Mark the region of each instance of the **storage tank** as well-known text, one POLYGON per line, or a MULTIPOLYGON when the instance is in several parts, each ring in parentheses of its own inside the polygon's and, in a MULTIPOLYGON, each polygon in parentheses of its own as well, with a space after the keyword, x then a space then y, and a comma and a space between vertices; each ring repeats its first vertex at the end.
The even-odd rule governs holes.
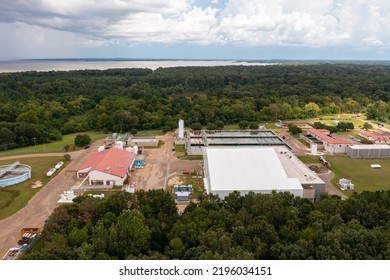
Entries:
POLYGON ((179 119, 178 128, 179 126, 178 139, 184 139, 184 120, 179 119))
POLYGON ((311 145, 311 154, 317 154, 318 149, 318 145, 313 143, 311 145))
POLYGON ((121 141, 116 141, 115 143, 115 147, 120 148, 118 149, 123 149, 123 142, 121 141))

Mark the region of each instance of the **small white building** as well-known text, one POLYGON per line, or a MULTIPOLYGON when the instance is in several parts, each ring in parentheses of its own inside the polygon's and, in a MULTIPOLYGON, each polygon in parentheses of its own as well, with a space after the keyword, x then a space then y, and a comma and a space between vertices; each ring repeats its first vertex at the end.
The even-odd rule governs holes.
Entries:
POLYGON ((388 145, 377 145, 370 144, 366 145, 353 145, 348 147, 347 150, 347 155, 353 158, 390 158, 390 146, 388 145))
POLYGON ((88 177, 89 185, 97 185, 111 187, 119 185, 123 185, 124 182, 128 176, 131 169, 134 163, 135 159, 135 155, 132 153, 125 150, 119 149, 114 147, 103 151, 92 154, 78 169, 77 174, 77 178, 84 178, 88 177))

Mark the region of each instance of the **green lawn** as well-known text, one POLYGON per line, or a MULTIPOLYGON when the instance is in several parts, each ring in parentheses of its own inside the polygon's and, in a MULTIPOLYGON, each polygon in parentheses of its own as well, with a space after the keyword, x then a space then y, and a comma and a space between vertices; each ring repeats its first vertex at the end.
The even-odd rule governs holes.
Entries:
MULTIPOLYGON (((366 191, 389 190, 390 188, 390 182, 389 178, 390 170, 390 159, 355 159, 343 156, 326 156, 327 160, 331 163, 335 176, 333 180, 333 185, 337 186, 339 179, 342 178, 351 179, 355 186, 355 191, 358 192, 366 191), (383 167, 379 169, 373 169, 369 166, 372 164, 379 164, 383 167)), ((351 193, 347 191, 346 194, 351 193)))
POLYGON ((163 130, 148 130, 146 131, 139 131, 133 136, 136 137, 143 137, 160 136, 166 134, 161 131, 163 130))
POLYGON ((177 158, 181 160, 203 160, 203 156, 201 155, 184 155, 182 156, 178 156, 177 158))
MULTIPOLYGON (((299 158, 302 162, 306 164, 315 163, 320 163, 322 162, 318 159, 321 157, 317 156, 299 156, 299 158)), ((326 157, 327 159, 327 156, 326 157)))
POLYGON ((185 151, 185 145, 183 144, 181 145, 174 145, 175 151, 180 153, 184 153, 185 151))
POLYGON ((300 138, 298 139, 297 140, 307 147, 311 148, 310 147, 310 144, 303 139, 300 138))
POLYGON ((49 143, 26 147, 0 152, 0 156, 6 156, 23 154, 40 153, 48 153, 65 152, 64 147, 65 145, 74 143, 74 139, 77 134, 87 134, 91 137, 91 141, 94 142, 101 139, 103 139, 108 135, 101 132, 85 132, 79 133, 64 135, 62 140, 49 143))
MULTIPOLYGON (((195 195, 200 192, 203 192, 204 190, 203 177, 201 178, 191 178, 194 176, 189 174, 187 175, 177 175, 174 177, 179 177, 180 179, 183 183, 183 185, 192 185, 193 187, 193 194, 195 194, 195 195)), ((168 185, 166 190, 168 191, 166 192, 172 192, 174 186, 172 185, 168 185)))
MULTIPOLYGON (((26 181, 13 186, 9 186, 4 188, 0 193, 0 220, 8 217, 15 213, 25 206, 28 202, 41 188, 31 188, 34 181, 40 180, 44 185, 51 179, 46 176, 47 171, 55 165, 58 161, 62 161, 66 162, 65 158, 61 157, 47 157, 43 158, 27 158, 19 160, 23 164, 31 165, 32 169, 32 178, 26 181)), ((0 165, 10 164, 16 161, 14 160, 4 160, 0 161, 0 165)))
POLYGON ((120 189, 114 189, 107 191, 108 190, 100 191, 99 190, 93 191, 87 191, 83 194, 86 196, 90 195, 88 194, 97 195, 104 194, 106 198, 107 197, 108 197, 116 193, 121 191, 121 187, 120 189))
POLYGON ((225 125, 223 128, 223 130, 236 130, 240 129, 238 125, 237 124, 234 124, 230 125, 225 125))
MULTIPOLYGON (((355 191, 358 192, 366 191, 389 190, 390 186, 389 173, 390 175, 390 159, 355 159, 345 156, 325 156, 326 160, 330 162, 335 176, 332 182, 335 186, 338 186, 338 181, 342 178, 351 179, 353 184, 355 184, 355 191), (369 166, 372 164, 379 164, 383 167, 379 169, 373 169, 369 166)), ((319 156, 303 156, 298 158, 306 164, 313 163, 320 163, 319 156)), ((352 191, 343 191, 346 195, 350 195, 352 191)))

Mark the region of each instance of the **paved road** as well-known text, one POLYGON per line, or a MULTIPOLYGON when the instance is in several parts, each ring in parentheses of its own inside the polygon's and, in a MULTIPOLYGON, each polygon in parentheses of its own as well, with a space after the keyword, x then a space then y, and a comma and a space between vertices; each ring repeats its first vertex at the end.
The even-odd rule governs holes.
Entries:
MULTIPOLYGON (((42 228, 46 219, 58 205, 57 201, 62 193, 73 185, 76 180, 75 176, 65 175, 67 170, 75 170, 84 160, 88 154, 97 149, 97 147, 101 145, 102 141, 94 142, 88 150, 82 150, 70 153, 72 160, 60 173, 49 181, 28 203, 23 209, 11 216, 3 220, 0 220, 0 258, 2 258, 8 250, 16 244, 19 239, 19 233, 22 227, 37 227, 42 228)), ((62 155, 65 153, 53 153, 51 154, 37 154, 2 157, 1 159, 13 159, 31 157, 41 157, 62 155)))
POLYGON ((334 175, 335 174, 331 171, 327 172, 329 173, 321 174, 316 174, 326 183, 325 190, 329 195, 336 195, 340 196, 343 200, 349 198, 344 194, 335 186, 333 184, 331 181, 333 179, 334 175))

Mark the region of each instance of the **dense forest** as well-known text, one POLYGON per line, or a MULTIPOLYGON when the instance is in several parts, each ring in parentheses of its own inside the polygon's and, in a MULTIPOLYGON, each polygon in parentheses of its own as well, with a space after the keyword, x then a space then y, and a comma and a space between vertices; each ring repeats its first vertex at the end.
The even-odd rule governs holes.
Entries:
POLYGON ((0 150, 52 141, 61 138, 63 134, 90 130, 121 131, 131 131, 153 129, 162 129, 166 131, 175 128, 179 118, 185 119, 187 125, 198 127, 204 125, 211 127, 222 127, 227 124, 235 124, 241 121, 254 122, 315 117, 324 114, 366 112, 369 118, 387 121, 390 113, 390 66, 380 65, 357 65, 319 64, 314 65, 231 66, 225 67, 202 67, 164 68, 153 71, 146 69, 114 69, 102 71, 92 70, 61 72, 38 72, 4 73, 0 75, 0 150))
POLYGON ((134 194, 119 192, 103 200, 87 197, 78 197, 75 204, 59 206, 49 218, 44 228, 43 238, 32 252, 24 255, 22 259, 274 259, 278 260, 291 259, 390 259, 390 191, 354 193, 348 200, 342 200, 337 196, 322 195, 315 203, 286 193, 258 194, 250 193, 242 197, 238 192, 232 193, 223 200, 213 196, 201 196, 198 204, 192 203, 179 216, 172 195, 162 190, 153 190, 147 192, 139 191, 134 194))

